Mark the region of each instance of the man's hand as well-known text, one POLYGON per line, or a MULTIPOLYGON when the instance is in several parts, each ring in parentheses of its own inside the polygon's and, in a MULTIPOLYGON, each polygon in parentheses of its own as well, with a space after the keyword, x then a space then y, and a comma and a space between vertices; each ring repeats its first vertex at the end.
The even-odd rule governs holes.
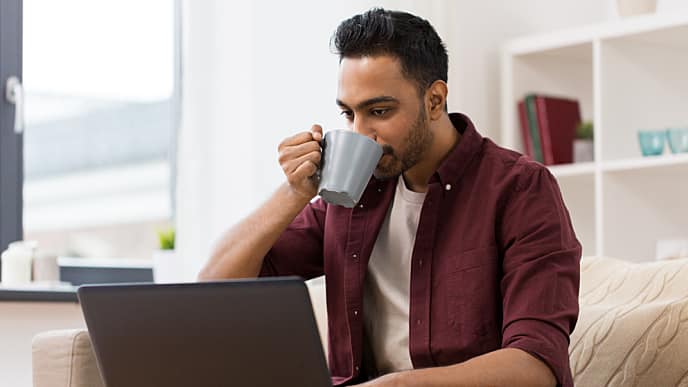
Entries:
POLYGON ((378 378, 365 383, 353 386, 351 387, 402 387, 406 386, 403 382, 403 373, 391 373, 378 378))
POLYGON ((546 364, 523 350, 512 348, 504 348, 478 356, 465 362, 448 366, 427 368, 391 373, 355 387, 441 387, 486 386, 533 387, 554 387, 557 383, 555 376, 546 364))
POLYGON ((321 125, 313 125, 310 132, 304 132, 297 134, 282 141, 278 147, 279 157, 279 162, 287 179, 289 187, 296 193, 308 200, 312 199, 317 193, 318 181, 314 178, 320 164, 321 154, 320 141, 323 137, 321 125))

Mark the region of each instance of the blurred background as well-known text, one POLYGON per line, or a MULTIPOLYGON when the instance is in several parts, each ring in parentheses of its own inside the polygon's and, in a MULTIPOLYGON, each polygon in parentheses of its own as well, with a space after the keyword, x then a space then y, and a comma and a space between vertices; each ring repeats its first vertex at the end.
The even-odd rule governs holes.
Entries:
MULTIPOLYGON (((18 239, 36 241, 38 250, 69 265, 143 268, 151 272, 164 250, 168 280, 193 280, 222 232, 260 205, 283 180, 276 149, 281 139, 319 123, 327 130, 345 126, 335 103, 338 59, 330 50, 330 37, 341 20, 376 6, 409 11, 429 20, 446 44, 449 55, 449 111, 467 113, 481 133, 500 144, 541 159, 556 176, 586 255, 606 255, 637 261, 688 256, 688 179, 688 118, 685 107, 688 96, 688 3, 683 0, 401 0, 336 2, 308 0, 279 1, 167 0, 3 0, 0 4, 0 70, 5 94, 23 95, 22 110, 16 101, 0 103, 0 251, 18 239), (581 158, 546 158, 553 144, 535 144, 535 120, 519 114, 518 106, 539 99, 548 101, 562 96, 575 111, 576 141, 584 140, 587 151, 581 158), (4 83, 13 75, 21 81, 21 89, 4 83), (15 119, 21 109, 23 122, 15 119)), ((0 356, 0 375, 12 373, 16 385, 29 385, 30 361, 28 339, 43 330, 82 324, 80 312, 72 306, 1 304, 0 332, 12 331, 0 356)), ((574 133, 570 130, 565 141, 570 154, 574 133)), ((557 143, 557 128, 550 128, 557 143)))
MULTIPOLYGON (((549 1, 545 0, 503 1, 355 1, 332 3, 300 0, 287 2, 260 0, 248 2, 157 0, 146 1, 68 0, 57 3, 46 0, 23 0, 23 81, 25 92, 25 126, 23 150, 23 239, 38 241, 41 248, 62 256, 93 258, 149 259, 158 245, 157 232, 173 227, 177 229, 177 249, 183 258, 185 275, 191 279, 222 231, 260 204, 282 180, 275 149, 280 140, 317 122, 328 129, 344 126, 335 105, 337 57, 329 51, 329 38, 341 20, 374 6, 411 11, 429 20, 443 37, 449 52, 449 110, 467 113, 483 134, 501 143, 504 131, 500 60, 505 42, 517 36, 546 34, 579 26, 620 20, 618 1, 549 1)), ((658 15, 686 8, 683 2, 664 0, 655 5, 658 15)))

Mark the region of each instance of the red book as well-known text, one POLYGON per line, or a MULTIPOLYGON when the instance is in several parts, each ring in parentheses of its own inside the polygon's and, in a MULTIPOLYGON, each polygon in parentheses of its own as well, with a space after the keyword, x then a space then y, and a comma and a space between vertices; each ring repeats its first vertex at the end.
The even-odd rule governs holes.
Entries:
POLYGON ((529 129, 530 128, 528 118, 525 101, 520 101, 518 104, 519 117, 520 121, 522 135, 522 139, 524 146, 524 151, 529 157, 534 158, 532 140, 529 129))
POLYGON ((581 118, 579 101, 571 99, 537 95, 535 99, 537 114, 537 119, 540 132, 544 163, 546 165, 573 163, 573 143, 575 138, 576 128, 581 123, 581 118))

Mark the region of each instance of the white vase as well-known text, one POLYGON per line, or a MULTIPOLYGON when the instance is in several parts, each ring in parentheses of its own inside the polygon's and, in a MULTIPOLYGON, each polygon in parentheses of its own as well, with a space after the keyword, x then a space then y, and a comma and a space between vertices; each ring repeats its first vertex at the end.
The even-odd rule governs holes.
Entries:
POLYGON ((5 286, 24 285, 31 282, 32 256, 32 251, 24 246, 19 244, 15 244, 9 246, 1 255, 1 278, 0 283, 5 286))
POLYGON ((181 282, 183 279, 183 268, 181 260, 174 250, 154 250, 153 255, 153 275, 155 283, 166 283, 181 282))
POLYGON ((574 142, 574 163, 589 162, 594 160, 594 144, 593 140, 575 139, 574 142))
POLYGON ((633 16, 650 13, 656 12, 657 0, 617 0, 617 7, 618 13, 620 17, 626 17, 633 16))

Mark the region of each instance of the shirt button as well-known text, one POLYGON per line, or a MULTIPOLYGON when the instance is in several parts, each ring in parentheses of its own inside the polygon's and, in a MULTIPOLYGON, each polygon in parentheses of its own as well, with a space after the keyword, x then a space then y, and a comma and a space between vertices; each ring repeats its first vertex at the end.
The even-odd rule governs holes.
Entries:
POLYGON ((380 194, 382 192, 382 188, 378 188, 377 190, 380 194))
POLYGON ((419 319, 416 321, 417 325, 421 325, 422 324, 422 320, 419 319))
POLYGON ((357 259, 358 255, 357 257, 357 254, 353 253, 355 254, 352 254, 352 257, 355 259, 357 259))
POLYGON ((422 268, 423 262, 422 258, 420 261, 419 259, 419 266, 421 266, 422 268))
POLYGON ((359 366, 355 366, 355 371, 358 372, 360 371, 360 367, 359 366))
POLYGON ((450 191, 452 188, 451 184, 446 184, 445 189, 446 191, 450 191))
POLYGON ((363 208, 365 206, 363 204, 359 204, 359 208, 363 208))
POLYGON ((354 310, 354 315, 358 315, 358 310, 354 310))

